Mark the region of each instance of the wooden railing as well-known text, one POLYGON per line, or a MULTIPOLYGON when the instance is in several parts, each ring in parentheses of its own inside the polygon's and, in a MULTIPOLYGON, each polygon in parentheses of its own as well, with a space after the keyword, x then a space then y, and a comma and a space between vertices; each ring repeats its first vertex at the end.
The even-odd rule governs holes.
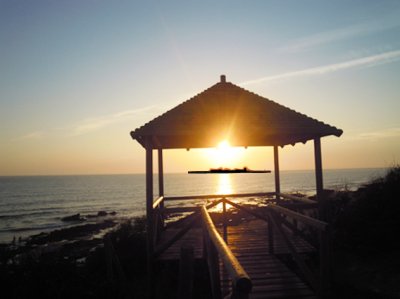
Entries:
POLYGON ((181 229, 168 241, 155 247, 154 257, 158 256, 186 233, 201 216, 205 234, 204 239, 205 250, 209 267, 214 298, 220 298, 221 294, 219 276, 218 255, 222 258, 233 283, 232 289, 236 297, 232 298, 247 298, 248 293, 251 289, 251 281, 226 244, 227 236, 226 206, 227 204, 244 211, 268 223, 268 231, 269 253, 274 254, 274 230, 280 234, 287 245, 294 259, 312 288, 322 297, 326 294, 329 286, 330 271, 329 262, 329 227, 327 223, 297 212, 297 211, 316 207, 316 202, 305 198, 279 193, 269 192, 267 193, 254 193, 219 195, 205 195, 160 197, 154 201, 153 206, 154 228, 154 244, 156 245, 160 231, 165 228, 164 221, 165 214, 172 213, 193 211, 181 229), (319 272, 317 277, 308 267, 292 242, 285 227, 290 229, 296 234, 303 234, 298 228, 297 222, 311 227, 318 232, 319 246, 319 272), (282 201, 278 202, 286 207, 270 203, 265 209, 265 213, 258 212, 229 200, 226 198, 257 197, 271 197, 276 194, 280 198, 290 199, 297 204, 286 204, 282 201), (221 203, 223 207, 223 239, 218 233, 207 210, 221 203), (164 203, 168 201, 207 200, 213 200, 208 205, 176 208, 164 207, 164 203))
POLYGON ((229 276, 232 281, 232 291, 231 298, 244 299, 248 298, 252 288, 252 283, 249 277, 218 232, 205 206, 201 207, 201 213, 204 229, 204 247, 210 274, 211 287, 213 296, 213 298, 221 298, 221 293, 219 269, 219 257, 221 258, 229 276))
MULTIPOLYGON (((274 255, 274 227, 282 237, 295 261, 302 272, 305 278, 313 289, 318 293, 319 297, 324 297, 328 293, 330 277, 329 250, 329 237, 330 239, 329 225, 325 222, 319 220, 280 206, 275 204, 269 204, 267 207, 267 214, 258 213, 253 210, 233 202, 223 197, 222 204, 228 204, 267 222, 268 224, 268 233, 269 253, 274 255), (282 228, 285 226, 292 230, 294 234, 302 234, 302 232, 298 230, 297 225, 294 225, 287 221, 283 216, 304 224, 313 228, 318 232, 319 244, 319 272, 317 276, 305 262, 302 256, 298 253, 287 232, 288 231, 282 228)), ((223 224, 224 228, 224 232, 226 232, 226 223, 224 220, 223 224)))
POLYGON ((289 209, 276 205, 270 204, 268 206, 271 231, 274 226, 287 245, 295 261, 299 267, 307 281, 308 281, 313 289, 317 291, 319 297, 323 297, 327 295, 329 287, 330 275, 329 247, 330 231, 328 223, 319 220, 293 211, 289 209), (305 262, 301 255, 297 252, 287 233, 282 227, 288 223, 282 216, 286 216, 300 222, 313 228, 318 231, 319 245, 319 275, 315 275, 313 272, 305 262))
MULTIPOLYGON (((165 229, 165 221, 166 215, 173 213, 183 213, 194 212, 190 217, 195 219, 200 211, 201 206, 168 207, 164 207, 165 202, 178 201, 201 200, 215 200, 207 208, 212 207, 222 202, 223 206, 223 220, 224 238, 226 241, 226 232, 227 224, 225 215, 227 203, 239 209, 244 210, 253 215, 266 221, 268 221, 267 217, 259 214, 254 215, 253 211, 242 206, 237 205, 231 201, 227 202, 227 198, 261 197, 271 197, 279 195, 280 197, 290 199, 297 202, 295 209, 310 208, 314 207, 315 202, 304 198, 281 193, 269 192, 260 192, 256 193, 246 193, 234 194, 218 195, 214 194, 208 195, 171 196, 170 197, 162 196, 158 197, 154 202, 152 206, 153 213, 152 214, 152 227, 149 231, 153 232, 152 238, 155 250, 154 252, 157 257, 163 251, 156 247, 161 232, 165 229)), ((173 239, 176 240, 186 232, 189 230, 193 222, 189 221, 189 225, 186 225, 184 229, 173 239)), ((162 246, 162 248, 168 248, 171 244, 167 246, 162 246)), ((297 228, 297 223, 294 224, 297 228)))

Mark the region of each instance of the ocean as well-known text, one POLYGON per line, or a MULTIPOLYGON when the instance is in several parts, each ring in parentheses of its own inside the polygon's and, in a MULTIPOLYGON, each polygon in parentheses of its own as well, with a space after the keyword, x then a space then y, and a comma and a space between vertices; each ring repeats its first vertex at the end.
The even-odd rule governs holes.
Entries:
MULTIPOLYGON (((0 177, 0 242, 10 242, 14 237, 22 239, 34 234, 75 225, 61 220, 63 217, 79 213, 83 216, 94 215, 100 211, 111 212, 116 212, 117 217, 122 219, 145 215, 145 174, 132 174, 130 175, 92 175, 48 176, 30 176, 0 177)), ((165 196, 264 192, 274 191, 274 174, 241 174, 164 174, 165 196)), ((366 182, 385 174, 386 169, 380 168, 373 169, 358 169, 324 170, 324 187, 328 189, 343 190, 341 189, 354 190, 366 182)), ((281 192, 300 192, 312 195, 315 191, 315 179, 313 169, 302 171, 281 171, 281 192)), ((154 178, 154 195, 158 195, 157 174, 154 178)))

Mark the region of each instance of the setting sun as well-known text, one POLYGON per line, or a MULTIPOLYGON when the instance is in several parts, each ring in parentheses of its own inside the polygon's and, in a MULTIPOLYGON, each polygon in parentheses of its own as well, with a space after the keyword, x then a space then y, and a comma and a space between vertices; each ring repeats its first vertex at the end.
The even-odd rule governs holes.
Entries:
POLYGON ((228 140, 224 140, 219 143, 218 144, 216 148, 214 148, 206 150, 206 155, 208 159, 210 159, 212 163, 217 164, 219 165, 217 166, 233 166, 230 164, 232 164, 236 162, 241 158, 244 152, 244 148, 234 147, 231 146, 228 140))
POLYGON ((228 141, 226 140, 224 140, 220 142, 217 146, 218 149, 221 150, 226 150, 230 148, 230 145, 228 141))

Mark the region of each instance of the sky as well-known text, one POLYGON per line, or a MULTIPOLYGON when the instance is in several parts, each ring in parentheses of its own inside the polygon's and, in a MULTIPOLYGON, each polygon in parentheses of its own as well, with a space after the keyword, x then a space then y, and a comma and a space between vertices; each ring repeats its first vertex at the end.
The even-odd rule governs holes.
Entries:
MULTIPOLYGON (((129 132, 218 82, 221 74, 225 74, 228 81, 319 120, 342 129, 345 133, 339 138, 333 136, 322 139, 323 168, 360 168, 392 166, 400 162, 400 1, 379 0, 329 1, 322 0, 286 1, 104 1, 100 0, 62 1, 0 0, 0 175, 38 175, 144 173, 145 150, 129 136, 129 132)), ((165 172, 180 172, 218 167, 216 149, 202 150, 165 150, 165 172)), ((309 142, 279 149, 281 169, 314 169, 313 143, 309 142)), ((227 162, 232 167, 247 166, 254 169, 273 169, 273 150, 267 147, 242 149, 227 162)))

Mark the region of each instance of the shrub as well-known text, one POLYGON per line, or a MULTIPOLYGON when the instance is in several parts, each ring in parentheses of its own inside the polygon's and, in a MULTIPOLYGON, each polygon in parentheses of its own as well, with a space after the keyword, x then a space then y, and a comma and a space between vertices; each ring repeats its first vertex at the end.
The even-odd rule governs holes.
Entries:
POLYGON ((339 246, 343 246, 350 250, 368 253, 387 251, 392 251, 400 249, 400 245, 396 241, 397 232, 400 224, 400 167, 397 166, 390 169, 385 176, 374 180, 361 188, 353 194, 353 198, 338 215, 334 223, 335 235, 335 245, 339 246))

